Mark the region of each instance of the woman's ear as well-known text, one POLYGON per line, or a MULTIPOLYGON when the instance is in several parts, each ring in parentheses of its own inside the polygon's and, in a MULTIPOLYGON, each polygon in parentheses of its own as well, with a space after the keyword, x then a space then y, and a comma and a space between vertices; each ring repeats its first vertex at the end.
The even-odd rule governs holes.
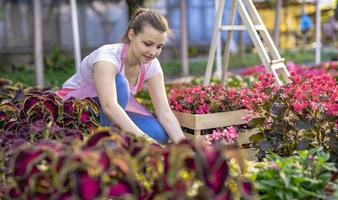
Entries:
POLYGON ((135 33, 133 29, 129 29, 128 34, 128 38, 130 42, 135 36, 135 33))

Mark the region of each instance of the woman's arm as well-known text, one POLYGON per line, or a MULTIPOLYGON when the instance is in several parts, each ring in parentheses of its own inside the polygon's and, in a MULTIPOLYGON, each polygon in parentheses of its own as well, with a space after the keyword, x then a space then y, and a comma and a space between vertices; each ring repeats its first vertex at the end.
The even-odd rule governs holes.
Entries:
POLYGON ((161 71, 161 73, 149 79, 147 83, 148 90, 152 100, 157 118, 172 140, 176 143, 180 141, 185 138, 185 136, 180 126, 178 121, 170 108, 165 89, 164 82, 163 74, 161 71))
POLYGON ((97 62, 94 66, 94 81, 96 90, 103 112, 107 117, 110 120, 114 123, 118 124, 124 131, 127 131, 137 135, 144 135, 143 131, 137 127, 118 103, 116 90, 115 77, 117 73, 116 67, 112 64, 108 62, 97 62))

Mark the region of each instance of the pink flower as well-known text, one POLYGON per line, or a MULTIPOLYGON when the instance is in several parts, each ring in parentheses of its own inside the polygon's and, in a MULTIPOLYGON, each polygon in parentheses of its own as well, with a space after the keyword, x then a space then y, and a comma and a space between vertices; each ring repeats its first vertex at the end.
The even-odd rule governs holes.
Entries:
POLYGON ((226 128, 222 129, 223 128, 214 129, 212 133, 212 134, 206 136, 206 144, 211 144, 218 141, 222 141, 226 143, 234 143, 236 140, 238 136, 238 134, 236 128, 235 128, 231 126, 231 127, 226 128))
POLYGON ((326 105, 326 109, 328 113, 329 114, 333 116, 338 116, 338 103, 333 103, 335 104, 328 104, 326 105))
POLYGON ((294 104, 292 105, 294 110, 296 111, 294 112, 300 113, 303 109, 303 105, 300 103, 298 102, 294 102, 296 103, 292 103, 294 104))

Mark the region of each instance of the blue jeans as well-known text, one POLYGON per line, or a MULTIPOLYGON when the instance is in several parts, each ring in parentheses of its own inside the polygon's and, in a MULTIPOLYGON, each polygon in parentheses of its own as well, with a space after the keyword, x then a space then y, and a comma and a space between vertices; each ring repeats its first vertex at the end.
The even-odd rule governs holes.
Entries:
MULTIPOLYGON (((148 116, 137 113, 130 112, 126 111, 127 114, 136 125, 145 133, 152 138, 158 142, 162 144, 167 144, 169 139, 167 134, 159 122, 156 118, 152 116, 148 116)), ((130 92, 129 85, 127 80, 123 75, 117 74, 115 80, 116 85, 117 99, 120 106, 124 109, 126 109, 130 96, 130 92)), ((107 118, 102 109, 98 99, 96 96, 94 99, 98 104, 100 109, 100 113, 99 118, 101 127, 102 126, 112 126, 112 122, 107 118)))

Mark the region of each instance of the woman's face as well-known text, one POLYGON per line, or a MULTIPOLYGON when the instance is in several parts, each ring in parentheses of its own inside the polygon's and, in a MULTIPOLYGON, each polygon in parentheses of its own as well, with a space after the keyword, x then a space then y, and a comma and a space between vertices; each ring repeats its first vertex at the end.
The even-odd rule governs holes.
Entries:
POLYGON ((145 25, 143 28, 143 32, 141 32, 137 34, 135 34, 133 30, 129 30, 128 35, 130 42, 130 46, 132 51, 138 62, 145 64, 149 62, 160 55, 163 46, 166 38, 167 37, 167 33, 165 32, 161 32, 149 25, 145 25))

